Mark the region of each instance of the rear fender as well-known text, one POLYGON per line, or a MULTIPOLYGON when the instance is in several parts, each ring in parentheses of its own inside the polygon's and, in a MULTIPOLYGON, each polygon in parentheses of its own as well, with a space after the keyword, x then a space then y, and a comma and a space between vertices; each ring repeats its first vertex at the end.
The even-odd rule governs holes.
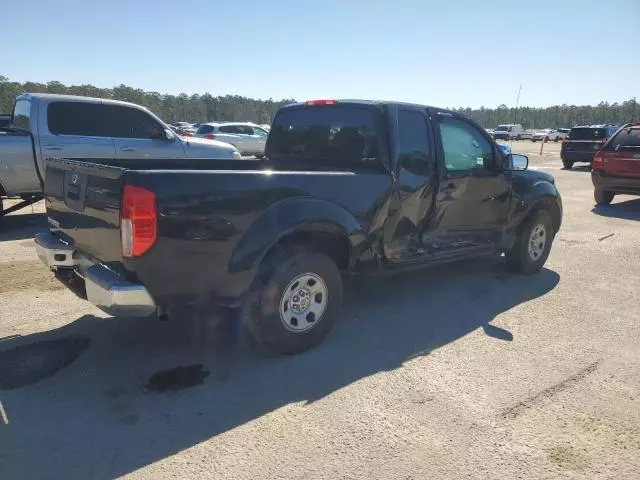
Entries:
POLYGON ((238 272, 256 270, 264 257, 270 249, 286 236, 299 231, 310 232, 314 231, 342 236, 348 239, 352 252, 360 250, 365 241, 366 236, 362 227, 356 218, 349 212, 340 206, 324 200, 308 198, 294 198, 275 205, 265 211, 251 226, 245 233, 239 242, 231 258, 229 265, 229 272, 234 273, 238 272))

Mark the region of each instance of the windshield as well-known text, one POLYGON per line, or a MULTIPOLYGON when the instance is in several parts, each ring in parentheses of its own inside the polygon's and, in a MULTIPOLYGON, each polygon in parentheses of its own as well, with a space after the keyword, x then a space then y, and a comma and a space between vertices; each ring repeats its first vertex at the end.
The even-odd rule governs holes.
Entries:
POLYGON ((508 126, 501 126, 503 125, 496 127, 495 131, 511 131, 512 129, 512 127, 508 126))

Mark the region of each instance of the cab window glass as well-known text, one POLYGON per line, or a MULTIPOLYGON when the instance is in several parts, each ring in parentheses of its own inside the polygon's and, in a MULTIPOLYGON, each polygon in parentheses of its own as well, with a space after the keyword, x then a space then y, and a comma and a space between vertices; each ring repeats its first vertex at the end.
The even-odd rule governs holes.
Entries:
POLYGON ((445 168, 450 171, 491 170, 493 163, 493 149, 491 143, 471 124, 461 120, 453 118, 445 118, 441 120, 440 129, 444 154, 445 168))

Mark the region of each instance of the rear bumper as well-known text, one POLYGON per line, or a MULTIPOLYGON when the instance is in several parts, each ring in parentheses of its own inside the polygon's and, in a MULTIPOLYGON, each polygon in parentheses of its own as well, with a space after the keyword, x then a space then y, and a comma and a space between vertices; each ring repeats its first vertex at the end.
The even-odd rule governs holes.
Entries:
POLYGON ((51 233, 36 234, 35 240, 37 253, 42 262, 50 268, 58 270, 72 270, 84 280, 87 300, 102 310, 112 315, 123 316, 146 316, 156 312, 156 304, 146 288, 142 285, 129 282, 103 265, 95 261, 72 246, 63 242, 51 233))
POLYGON ((640 178, 619 177, 602 175, 600 171, 592 171, 591 176, 594 187, 619 194, 640 195, 640 178))

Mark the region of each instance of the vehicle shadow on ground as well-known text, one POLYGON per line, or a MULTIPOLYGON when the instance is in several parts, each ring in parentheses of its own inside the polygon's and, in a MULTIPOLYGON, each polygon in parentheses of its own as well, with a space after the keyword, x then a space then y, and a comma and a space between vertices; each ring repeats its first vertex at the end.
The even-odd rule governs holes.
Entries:
POLYGON ((15 215, 11 214, 0 218, 0 242, 4 241, 19 240, 33 238, 36 233, 48 230, 47 218, 46 213, 23 213, 15 215))
POLYGON ((626 201, 614 203, 610 205, 596 205, 592 210, 593 213, 601 216, 640 221, 640 198, 626 201))
MULTIPOLYGON (((25 345, 38 345, 38 362, 45 365, 42 349, 61 339, 75 348, 76 361, 55 357, 64 368, 51 377, 21 388, 0 390, 0 397, 10 424, 4 425, 0 419, 0 478, 115 478, 156 462, 294 402, 314 402, 370 375, 400 368, 406 362, 425 355, 482 327, 488 342, 509 342, 513 334, 490 323, 497 315, 552 290, 559 283, 559 274, 547 269, 534 276, 514 276, 507 273, 500 259, 488 259, 414 272, 391 278, 350 280, 347 284, 343 313, 332 334, 319 347, 298 356, 264 356, 243 346, 217 350, 188 322, 159 323, 154 319, 121 319, 84 316, 56 330, 3 340, 0 344, 0 355, 15 351, 25 352, 25 345), (194 365, 185 384, 193 387, 159 394, 145 387, 154 373, 169 368, 194 365)), ((20 367, 32 372, 33 362, 14 360, 11 372, 20 367)))

